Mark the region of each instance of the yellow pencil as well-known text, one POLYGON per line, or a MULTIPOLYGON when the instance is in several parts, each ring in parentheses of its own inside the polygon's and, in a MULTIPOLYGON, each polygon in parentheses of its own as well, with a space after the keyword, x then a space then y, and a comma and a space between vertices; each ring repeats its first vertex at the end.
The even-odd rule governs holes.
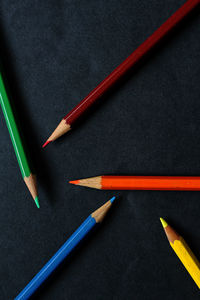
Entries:
POLYGON ((200 264, 199 262, 189 247, 181 236, 176 232, 175 232, 173 228, 167 224, 167 223, 164 219, 160 218, 160 220, 164 229, 170 244, 173 249, 193 279, 199 288, 200 288, 200 264))

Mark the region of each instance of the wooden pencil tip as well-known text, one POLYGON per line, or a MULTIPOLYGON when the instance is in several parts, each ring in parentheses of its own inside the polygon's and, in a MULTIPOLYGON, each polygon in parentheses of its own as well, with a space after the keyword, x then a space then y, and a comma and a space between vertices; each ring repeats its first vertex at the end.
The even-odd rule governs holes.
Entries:
POLYGON ((94 188, 99 189, 101 189, 101 176, 99 176, 90 178, 76 180, 70 181, 69 182, 69 183, 81 186, 94 188))
POLYGON ((69 181, 70 184, 73 184, 77 185, 79 182, 79 180, 75 180, 73 181, 69 181))
POLYGON ((112 205, 112 204, 115 199, 115 197, 112 198, 99 208, 90 215, 96 220, 96 224, 97 223, 103 222, 102 221, 106 215, 112 205))
POLYGON ((65 119, 62 119, 62 120, 57 127, 49 137, 47 141, 43 146, 44 147, 50 142, 54 141, 61 136, 67 132, 71 129, 71 126, 68 124, 67 124, 65 119))
POLYGON ((35 175, 31 174, 29 175, 31 176, 25 177, 24 176, 24 180, 34 200, 38 208, 39 202, 38 203, 37 189, 36 179, 35 175))
POLYGON ((166 228, 168 225, 166 221, 162 218, 160 218, 160 220, 162 224, 163 228, 166 228))
POLYGON ((52 142, 49 140, 48 140, 43 144, 42 148, 44 148, 50 143, 52 142))

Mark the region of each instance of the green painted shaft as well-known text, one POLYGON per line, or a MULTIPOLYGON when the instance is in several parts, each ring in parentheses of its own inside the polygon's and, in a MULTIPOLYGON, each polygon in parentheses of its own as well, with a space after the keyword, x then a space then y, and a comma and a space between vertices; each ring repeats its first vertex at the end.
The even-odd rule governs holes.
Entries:
POLYGON ((6 90, 1 73, 0 74, 0 101, 3 112, 6 122, 10 135, 13 145, 15 152, 20 168, 23 178, 26 176, 26 177, 30 176, 31 173, 27 158, 25 153, 20 135, 17 127, 13 113, 6 90))

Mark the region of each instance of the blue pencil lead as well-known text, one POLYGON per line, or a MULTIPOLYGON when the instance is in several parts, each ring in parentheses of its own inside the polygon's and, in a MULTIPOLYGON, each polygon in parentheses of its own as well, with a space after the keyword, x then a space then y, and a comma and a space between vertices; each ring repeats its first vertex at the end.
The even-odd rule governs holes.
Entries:
POLYGON ((116 198, 115 196, 111 198, 110 201, 112 204, 116 198))

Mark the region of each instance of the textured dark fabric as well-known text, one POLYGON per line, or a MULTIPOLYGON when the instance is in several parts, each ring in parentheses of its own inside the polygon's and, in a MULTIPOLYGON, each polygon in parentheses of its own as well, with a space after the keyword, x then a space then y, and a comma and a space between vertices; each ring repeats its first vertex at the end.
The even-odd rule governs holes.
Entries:
POLYGON ((159 220, 161 215, 184 236, 196 255, 200 260, 200 192, 189 192, 126 191, 122 192, 100 191, 69 185, 69 180, 105 174, 162 175, 200 175, 200 86, 199 82, 200 48, 200 25, 199 10, 194 13, 144 61, 142 65, 104 98, 100 102, 74 130, 44 150, 40 147, 64 115, 68 112, 177 9, 183 4, 184 0, 153 1, 139 0, 81 0, 33 0, 0 0, 0 41, 1 55, 17 115, 37 174, 41 209, 37 209, 22 180, 5 122, 1 111, 0 149, 0 299, 5 300, 14 298, 89 214, 113 195, 121 196, 104 223, 68 258, 35 295, 32 299, 62 300, 103 299, 138 300, 199 299, 198 289, 169 245, 159 220))

